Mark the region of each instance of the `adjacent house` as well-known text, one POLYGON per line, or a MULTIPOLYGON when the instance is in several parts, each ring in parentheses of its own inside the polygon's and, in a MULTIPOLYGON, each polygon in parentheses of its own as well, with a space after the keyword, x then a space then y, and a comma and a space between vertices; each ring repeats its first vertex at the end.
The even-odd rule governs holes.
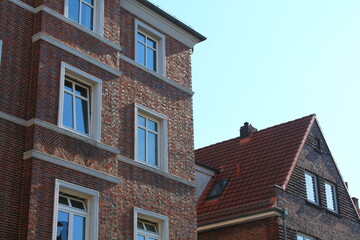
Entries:
POLYGON ((193 144, 192 92, 190 59, 196 43, 206 40, 204 36, 146 0, 0 0, 0 216, 0 239, 68 240, 125 239, 149 240, 184 239, 196 239, 196 221, 195 170, 193 144))
POLYGON ((197 208, 198 218, 198 240, 206 240, 276 240, 280 239, 297 240, 355 240, 360 239, 360 224, 356 199, 352 200, 324 138, 315 115, 311 115, 299 119, 258 131, 247 122, 241 128, 239 137, 202 148, 195 151, 195 157, 197 162, 198 202, 197 208))

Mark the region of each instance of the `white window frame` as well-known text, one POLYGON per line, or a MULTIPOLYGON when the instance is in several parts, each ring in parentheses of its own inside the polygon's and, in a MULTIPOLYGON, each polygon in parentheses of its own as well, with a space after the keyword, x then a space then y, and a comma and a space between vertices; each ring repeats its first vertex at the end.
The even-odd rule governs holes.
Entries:
MULTIPOLYGON (((81 25, 80 23, 76 22, 76 23, 85 28, 96 33, 101 36, 103 36, 104 20, 104 0, 94 0, 94 7, 93 26, 93 30, 87 28, 81 25)), ((68 13, 69 15, 69 0, 65 0, 64 13, 65 17, 66 17, 73 21, 73 20, 69 18, 68 13)), ((80 18, 82 17, 80 16, 79 16, 80 18)))
POLYGON ((99 192, 94 190, 83 187, 70 183, 57 179, 56 178, 55 185, 54 203, 53 224, 53 229, 52 240, 56 240, 57 229, 58 211, 63 209, 59 204, 58 200, 60 191, 76 196, 86 199, 87 203, 88 218, 86 230, 86 239, 93 240, 98 240, 98 220, 99 192))
POLYGON ((2 54, 2 50, 3 42, 0 38, 0 65, 1 67, 2 54))
POLYGON ((137 240, 137 234, 142 232, 137 230, 137 222, 139 219, 149 221, 157 224, 158 229, 159 233, 159 239, 162 240, 168 240, 169 238, 169 222, 168 217, 163 215, 159 214, 153 212, 138 208, 134 207, 134 240, 137 240))
MULTIPOLYGON (((165 35, 164 35, 145 24, 136 19, 135 20, 134 44, 135 46, 135 61, 140 64, 137 58, 138 54, 138 50, 137 43, 138 42, 137 37, 138 32, 139 32, 149 37, 157 42, 156 61, 156 72, 162 76, 166 76, 166 65, 165 50, 166 40, 165 35)), ((152 71, 152 70, 143 65, 141 65, 148 69, 152 71)))
POLYGON ((328 210, 333 212, 338 213, 337 196, 336 185, 328 181, 325 181, 325 190, 326 202, 326 206, 328 210), (328 204, 328 200, 327 202, 328 197, 327 193, 326 188, 327 185, 331 187, 332 191, 332 196, 328 196, 333 198, 334 209, 330 208, 328 204))
POLYGON ((316 238, 310 236, 302 233, 297 233, 297 240, 316 240, 316 238), (301 237, 300 239, 298 238, 301 237))
POLYGON ((102 80, 97 78, 74 67, 66 63, 62 62, 61 64, 60 83, 59 103, 58 122, 58 126, 62 128, 66 129, 71 132, 85 136, 93 139, 96 141, 100 142, 101 130, 101 115, 102 93, 102 80), (63 104, 64 98, 64 87, 66 75, 87 86, 89 86, 91 90, 89 95, 90 99, 90 111, 89 134, 85 134, 63 125, 63 114, 64 108, 63 104))
POLYGON ((135 113, 134 117, 135 135, 134 139, 135 147, 135 151, 134 155, 135 157, 135 161, 142 163, 149 166, 154 167, 166 172, 168 171, 168 161, 167 126, 167 117, 163 115, 149 109, 139 104, 135 104, 135 113), (140 115, 152 120, 156 121, 158 124, 158 166, 152 165, 138 159, 138 124, 137 120, 139 114, 140 115))
POLYGON ((305 171, 304 178, 305 176, 305 185, 306 195, 307 201, 308 201, 317 205, 319 205, 319 201, 318 184, 316 175, 309 172, 305 171), (306 180, 306 175, 307 175, 313 178, 313 183, 312 187, 314 191, 315 199, 315 201, 311 199, 307 196, 308 187, 306 180))

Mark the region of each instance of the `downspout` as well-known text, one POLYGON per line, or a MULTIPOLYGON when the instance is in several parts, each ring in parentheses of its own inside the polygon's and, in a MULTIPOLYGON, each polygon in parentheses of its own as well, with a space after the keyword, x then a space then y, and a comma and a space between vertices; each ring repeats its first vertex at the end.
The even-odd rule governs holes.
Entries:
POLYGON ((288 211, 287 209, 283 209, 282 220, 283 218, 283 226, 284 240, 287 240, 287 231, 286 220, 288 215, 288 211))

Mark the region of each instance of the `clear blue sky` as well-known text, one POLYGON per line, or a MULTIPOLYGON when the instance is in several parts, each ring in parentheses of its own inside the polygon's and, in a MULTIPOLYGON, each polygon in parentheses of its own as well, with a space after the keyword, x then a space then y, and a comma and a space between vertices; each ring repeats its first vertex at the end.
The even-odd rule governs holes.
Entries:
POLYGON ((348 181, 351 195, 360 198, 360 158, 359 154, 360 118, 360 0, 304 0, 300 1, 276 0, 151 0, 155 4, 165 10, 207 37, 206 41, 196 45, 192 59, 194 100, 195 149, 238 136, 240 127, 246 120, 256 128, 262 129, 314 113, 316 114, 326 140, 343 177, 344 181, 348 181))

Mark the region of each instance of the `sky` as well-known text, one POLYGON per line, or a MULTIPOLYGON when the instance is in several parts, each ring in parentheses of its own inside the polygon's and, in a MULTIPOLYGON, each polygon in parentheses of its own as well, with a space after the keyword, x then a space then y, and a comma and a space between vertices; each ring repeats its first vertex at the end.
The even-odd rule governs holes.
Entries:
POLYGON ((259 130, 312 114, 316 115, 324 136, 345 182, 348 182, 351 196, 360 198, 360 157, 358 153, 360 132, 360 0, 290 0, 149 0, 153 3, 205 36, 207 40, 196 45, 192 60, 194 103, 194 127, 195 149, 239 136, 239 128, 247 121, 259 130))

